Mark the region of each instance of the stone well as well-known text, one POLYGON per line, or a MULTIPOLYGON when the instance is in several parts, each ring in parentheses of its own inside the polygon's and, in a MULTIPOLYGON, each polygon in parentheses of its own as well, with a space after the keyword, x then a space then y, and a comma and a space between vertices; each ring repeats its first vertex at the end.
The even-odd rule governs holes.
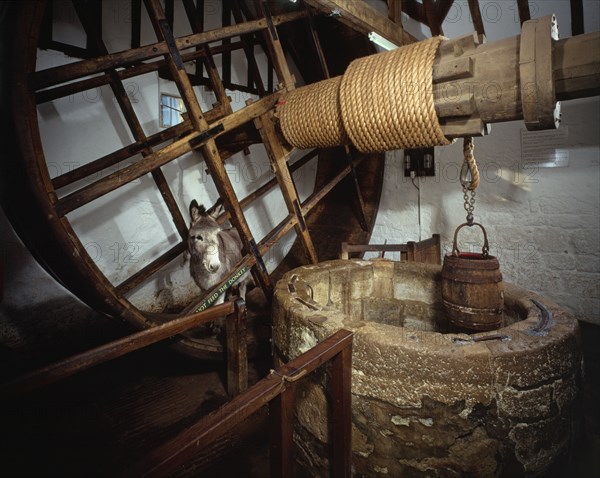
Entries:
MULTIPOLYGON (((577 322, 574 317, 550 301, 511 284, 505 284, 505 325, 498 330, 470 335, 449 332, 441 300, 441 267, 429 265, 378 260, 374 261, 331 261, 290 270, 277 285, 274 301, 274 348, 281 362, 292 359, 341 328, 354 331, 352 380, 352 440, 354 476, 431 477, 483 477, 536 475, 545 471, 569 449, 574 433, 574 417, 580 384, 581 356, 577 322), (550 313, 550 320, 542 320, 541 308, 531 300, 536 301, 550 313)), ((296 457, 306 477, 328 476, 327 386, 328 375, 326 371, 310 381, 299 382, 297 392, 296 457)))

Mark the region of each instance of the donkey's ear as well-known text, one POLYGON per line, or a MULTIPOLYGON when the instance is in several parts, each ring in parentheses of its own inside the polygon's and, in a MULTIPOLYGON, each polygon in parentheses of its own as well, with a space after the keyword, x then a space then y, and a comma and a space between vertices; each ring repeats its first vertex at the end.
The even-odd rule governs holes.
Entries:
POLYGON ((200 217, 201 216, 206 214, 206 211, 203 205, 198 205, 197 200, 194 199, 190 204, 189 208, 190 214, 192 221, 197 221, 200 217))
POLYGON ((221 198, 219 198, 215 204, 207 211, 207 215, 208 214, 215 219, 219 216, 224 212, 223 202, 221 198))

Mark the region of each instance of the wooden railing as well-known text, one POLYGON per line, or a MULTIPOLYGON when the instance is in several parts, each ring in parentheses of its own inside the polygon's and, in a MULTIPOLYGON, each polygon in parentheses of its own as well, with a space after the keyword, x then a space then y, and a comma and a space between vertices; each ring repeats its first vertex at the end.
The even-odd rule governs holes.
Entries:
POLYGON ((341 250, 340 259, 349 259, 351 253, 357 252, 376 251, 383 253, 388 252, 400 252, 400 261, 421 262, 432 264, 441 264, 441 243, 439 234, 434 234, 431 238, 418 242, 409 242, 405 244, 364 245, 355 245, 344 242, 341 246, 341 250))
POLYGON ((50 384, 108 361, 135 351, 222 317, 226 315, 227 345, 227 387, 230 396, 236 395, 247 388, 247 356, 245 319, 246 315, 246 306, 243 299, 214 306, 202 312, 191 314, 116 340, 59 361, 0 385, 0 397, 13 397, 50 384))
POLYGON ((274 371, 244 392, 194 424, 174 438, 145 455, 144 459, 136 463, 122 475, 130 477, 151 476, 170 476, 172 472, 192 461, 197 454, 200 446, 204 449, 234 427, 268 404, 271 427, 271 477, 293 477, 293 442, 294 390, 293 383, 305 377, 326 362, 332 361, 331 397, 332 401, 331 432, 331 476, 349 478, 351 471, 351 374, 352 332, 342 329, 329 337, 305 353, 274 371))

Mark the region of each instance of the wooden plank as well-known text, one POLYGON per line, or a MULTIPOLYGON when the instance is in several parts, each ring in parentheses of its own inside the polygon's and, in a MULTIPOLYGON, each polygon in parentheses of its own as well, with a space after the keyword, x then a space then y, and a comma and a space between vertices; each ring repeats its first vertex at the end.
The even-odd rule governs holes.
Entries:
POLYGON ((46 45, 50 44, 53 40, 53 2, 47 2, 44 8, 42 20, 40 24, 39 37, 38 44, 40 48, 44 49, 46 45))
POLYGON ((132 49, 139 48, 141 44, 141 0, 131 0, 131 40, 130 44, 132 49))
MULTIPOLYGON (((517 0, 518 12, 521 26, 525 21, 529 21, 531 18, 528 0, 517 0)), ((571 4, 572 6, 572 1, 571 4)))
POLYGON ((330 78, 330 74, 320 40, 318 34, 313 16, 310 7, 306 5, 308 27, 313 40, 313 44, 315 48, 323 74, 323 78, 330 78))
POLYGON ((196 455, 198 444, 207 445, 223 435, 250 416, 286 389, 289 379, 293 380, 300 374, 304 376, 330 360, 344 349, 352 344, 352 332, 342 329, 326 339, 305 353, 276 370, 250 388, 204 418, 193 424, 172 439, 155 449, 148 452, 142 461, 135 463, 122 476, 168 476, 181 465, 191 460, 196 455))
POLYGON ((387 0, 388 12, 388 18, 400 27, 402 27, 402 0, 387 0))
POLYGON ((478 0, 468 0, 469 9, 474 27, 476 31, 479 35, 485 35, 485 31, 484 24, 482 18, 478 0))
POLYGON ((454 3, 454 0, 437 0, 436 4, 437 8, 437 15, 441 24, 445 20, 451 8, 454 3))
POLYGON ((266 149, 280 187, 283 198, 289 213, 297 215, 298 222, 295 226, 296 233, 302 242, 310 262, 317 263, 318 259, 313 243, 300 207, 300 202, 293 179, 286 162, 287 155, 277 135, 273 121, 272 113, 267 113, 255 120, 255 124, 260 134, 266 149))
POLYGON ((294 411, 294 387, 286 387, 278 396, 274 397, 269 404, 270 428, 270 476, 274 477, 289 478, 293 477, 294 462, 293 459, 293 433, 294 411))
MULTIPOLYGON (((212 53, 208 45, 204 45, 198 48, 203 54, 204 63, 210 82, 210 87, 214 92, 218 102, 224 107, 224 113, 228 114, 232 112, 229 98, 227 95, 225 88, 213 59, 212 53)), ((194 33, 203 33, 203 25, 200 20, 196 15, 196 9, 193 4, 193 0, 183 0, 184 9, 194 33)), ((232 43, 228 42, 229 46, 232 43)), ((182 54, 182 61, 184 61, 182 54)))
POLYGON ((151 172, 154 181, 171 215, 174 224, 180 236, 184 240, 186 240, 188 235, 188 227, 173 193, 170 188, 163 172, 158 168, 151 172))
POLYGON ((571 36, 579 35, 584 33, 584 19, 583 0, 570 0, 571 24, 571 36))
MULTIPOLYGON (((225 50, 222 55, 222 64, 221 68, 222 74, 222 78, 224 82, 231 82, 231 55, 229 51, 225 50)), ((221 17, 222 27, 229 27, 231 24, 231 2, 221 2, 221 17)), ((230 43, 230 39, 225 37, 222 41, 222 45, 225 47, 230 43)))
POLYGON ((247 346, 246 329, 247 309, 243 300, 237 299, 235 302, 235 311, 226 318, 227 365, 227 388, 230 399, 239 394, 248 388, 248 367, 247 346))
POLYGON ((333 451, 332 455, 332 477, 350 478, 352 471, 352 453, 351 438, 352 418, 351 395, 352 355, 352 345, 350 344, 332 359, 332 378, 331 387, 332 415, 331 419, 332 427, 331 439, 333 451))
MULTIPOLYGON (((155 43, 90 59, 37 71, 30 76, 29 81, 30 88, 34 91, 108 70, 131 65, 142 61, 149 60, 165 55, 168 51, 168 46, 164 41, 155 43)), ((261 31, 267 28, 267 23, 264 18, 229 27, 216 29, 196 34, 180 37, 175 40, 175 46, 179 49, 193 48, 193 47, 248 33, 261 31)), ((304 18, 307 14, 303 11, 298 11, 272 17, 274 26, 304 18)))
MULTIPOLYGON (((196 10, 195 8, 196 13, 194 16, 196 22, 199 28, 199 32, 203 32, 205 23, 205 4, 204 0, 196 0, 196 10)), ((203 71, 203 64, 200 59, 196 59, 195 64, 195 74, 202 77, 203 71)))
POLYGON ((350 180, 352 184, 354 202, 358 221, 363 231, 367 232, 369 228, 366 217, 364 202, 352 156, 350 148, 347 144, 344 147, 345 156, 349 166, 350 166, 350 180))
POLYGON ((367 34, 373 31, 395 44, 399 46, 416 42, 415 38, 386 17, 382 15, 374 8, 365 2, 352 0, 305 0, 306 3, 329 15, 333 13, 335 18, 356 30, 367 34))
POLYGON ((170 29, 173 30, 174 20, 174 0, 164 0, 165 7, 165 16, 167 20, 170 29))
POLYGON ((236 308, 232 302, 228 302, 209 309, 203 312, 179 318, 157 326, 135 333, 84 352, 59 361, 18 378, 10 382, 0 385, 1 396, 15 396, 42 387, 73 375, 82 371, 153 344, 234 312, 236 308))
MULTIPOLYGON (((260 71, 254 53, 254 48, 255 40, 252 34, 248 35, 243 35, 240 37, 243 45, 243 49, 247 60, 248 70, 248 86, 250 87, 254 84, 257 90, 258 95, 262 97, 266 95, 266 90, 260 74, 260 71)), ((232 13, 237 24, 243 23, 244 20, 240 6, 239 0, 235 0, 233 3, 232 13)))
POLYGON ((427 20, 424 7, 422 3, 415 0, 403 0, 403 11, 411 18, 427 26, 427 20))
POLYGON ((433 36, 443 35, 441 23, 437 16, 437 9, 435 4, 433 0, 423 0, 423 5, 425 12, 426 19, 432 35, 433 36))
POLYGON ((295 85, 295 81, 289 69, 279 38, 273 18, 271 15, 267 2, 263 0, 255 0, 256 10, 261 13, 267 23, 268 27, 265 31, 264 35, 270 56, 277 74, 278 80, 284 89, 292 89, 295 85))

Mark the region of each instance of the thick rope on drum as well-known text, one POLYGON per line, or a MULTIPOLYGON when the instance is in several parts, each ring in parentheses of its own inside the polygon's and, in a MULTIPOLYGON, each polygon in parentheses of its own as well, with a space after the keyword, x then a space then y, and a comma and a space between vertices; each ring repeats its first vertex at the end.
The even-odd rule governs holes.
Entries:
POLYGON ((313 147, 331 147, 347 143, 348 138, 344 129, 339 102, 339 87, 343 77, 339 76, 290 91, 280 103, 277 110, 283 134, 287 141, 296 148, 307 149, 313 147))
POLYGON ((282 131, 286 139, 292 146, 304 149, 311 147, 330 147, 347 143, 349 139, 360 152, 379 152, 397 149, 414 148, 449 144, 442 131, 435 111, 432 84, 433 61, 443 37, 435 37, 428 40, 405 46, 392 51, 361 58, 352 62, 343 76, 327 80, 294 90, 287 95, 278 109, 282 131))
POLYGON ((343 78, 340 90, 340 101, 344 126, 353 144, 362 152, 376 152, 400 149, 449 144, 442 131, 435 110, 432 87, 433 63, 435 55, 443 37, 435 37, 428 40, 416 43, 391 51, 355 60, 349 66, 343 78))

